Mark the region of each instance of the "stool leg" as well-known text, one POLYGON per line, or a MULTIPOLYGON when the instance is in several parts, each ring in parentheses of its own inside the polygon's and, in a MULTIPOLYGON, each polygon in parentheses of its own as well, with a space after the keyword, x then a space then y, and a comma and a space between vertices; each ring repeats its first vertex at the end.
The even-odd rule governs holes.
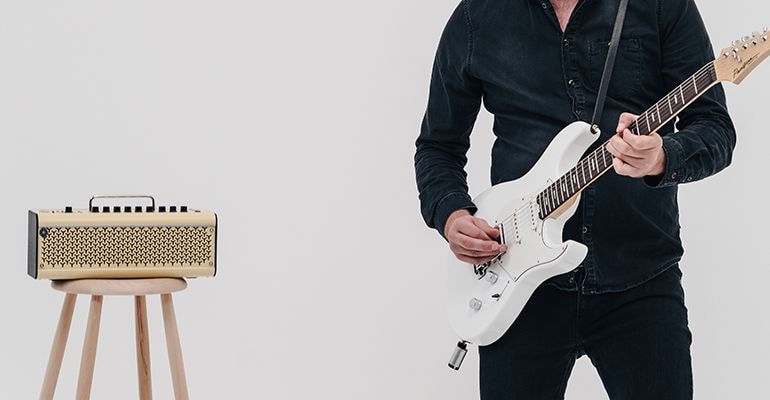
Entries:
POLYGON ((161 299, 167 345, 174 391, 176 400, 189 400, 189 396, 186 381, 180 342, 173 302, 171 294, 161 294, 161 299))
POLYGON ((147 312, 146 305, 146 296, 135 296, 136 341, 137 362, 137 366, 139 385, 139 396, 140 400, 152 400, 151 370, 147 312))
POLYGON ((103 298, 101 295, 93 295, 91 299, 91 303, 81 361, 80 372, 78 381, 76 399, 79 400, 89 400, 90 396, 94 370, 97 346, 103 298))
POLYGON ((62 308, 46 370, 43 384, 39 399, 42 400, 52 400, 54 396, 55 390, 59 375, 70 328, 76 300, 76 294, 71 294, 67 293, 65 297, 62 308))

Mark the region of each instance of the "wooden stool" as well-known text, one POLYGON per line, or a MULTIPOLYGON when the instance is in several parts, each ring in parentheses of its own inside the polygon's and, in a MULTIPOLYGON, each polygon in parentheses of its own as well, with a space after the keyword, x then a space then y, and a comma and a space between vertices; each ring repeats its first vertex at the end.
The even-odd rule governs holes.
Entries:
POLYGON ((136 338, 137 362, 140 400, 152 400, 152 395, 148 327, 145 295, 159 294, 161 298, 163 317, 174 392, 176 400, 189 400, 178 331, 172 297, 171 293, 183 290, 187 287, 186 280, 177 278, 157 278, 153 279, 92 279, 53 281, 52 288, 67 293, 64 301, 44 379, 40 400, 49 400, 53 399, 67 341, 77 294, 86 294, 91 295, 90 309, 81 360, 80 370, 77 388, 76 400, 88 400, 91 392, 103 298, 106 295, 135 295, 136 338))

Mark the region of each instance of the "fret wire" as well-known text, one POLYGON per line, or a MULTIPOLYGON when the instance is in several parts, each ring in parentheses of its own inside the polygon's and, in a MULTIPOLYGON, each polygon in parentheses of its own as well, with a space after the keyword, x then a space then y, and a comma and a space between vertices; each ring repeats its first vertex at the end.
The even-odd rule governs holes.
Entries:
POLYGON ((647 133, 648 133, 652 132, 649 121, 649 119, 646 115, 646 112, 645 114, 645 119, 647 126, 647 130, 648 128, 647 133))
MULTIPOLYGON (((577 170, 574 168, 572 168, 572 179, 577 189, 580 189, 580 181, 577 176, 577 170)), ((576 190, 572 193, 573 195, 578 192, 576 190)))

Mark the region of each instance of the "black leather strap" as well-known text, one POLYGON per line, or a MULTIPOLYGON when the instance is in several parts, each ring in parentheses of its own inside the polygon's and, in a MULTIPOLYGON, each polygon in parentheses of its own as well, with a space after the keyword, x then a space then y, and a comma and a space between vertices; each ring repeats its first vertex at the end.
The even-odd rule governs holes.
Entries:
POLYGON ((625 19, 626 11, 629 0, 620 0, 620 3, 615 22, 611 41, 609 44, 608 54, 605 63, 603 74, 601 80, 596 103, 591 123, 591 128, 594 133, 598 132, 598 123, 600 122, 609 85, 613 70, 621 33, 625 19))

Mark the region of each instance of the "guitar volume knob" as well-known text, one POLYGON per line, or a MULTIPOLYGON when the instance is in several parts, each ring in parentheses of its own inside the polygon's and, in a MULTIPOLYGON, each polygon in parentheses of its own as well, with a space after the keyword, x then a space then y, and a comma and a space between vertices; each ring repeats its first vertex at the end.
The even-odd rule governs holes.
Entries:
POLYGON ((469 307, 474 310, 478 312, 481 308, 483 304, 482 301, 477 298, 472 298, 469 303, 469 307))

